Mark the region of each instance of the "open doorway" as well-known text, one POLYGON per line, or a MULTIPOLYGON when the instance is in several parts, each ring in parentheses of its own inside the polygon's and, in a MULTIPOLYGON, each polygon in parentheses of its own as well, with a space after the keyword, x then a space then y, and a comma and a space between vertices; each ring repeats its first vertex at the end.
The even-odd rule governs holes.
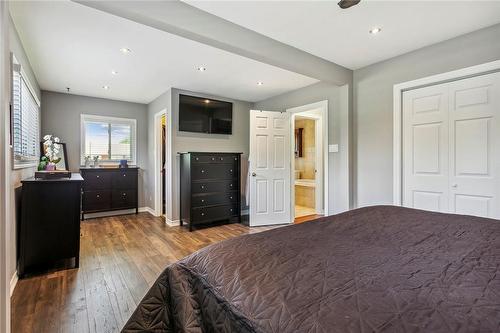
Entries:
POLYGON ((294 145, 295 149, 293 157, 295 161, 294 175, 295 203, 295 218, 318 214, 316 203, 321 199, 316 197, 316 181, 317 175, 316 157, 317 153, 316 148, 316 122, 319 120, 312 117, 304 116, 297 114, 294 118, 294 145))
POLYGON ((293 151, 291 161, 292 171, 291 192, 292 212, 295 222, 299 222, 305 219, 324 215, 328 210, 327 204, 328 188, 327 174, 328 166, 328 147, 327 140, 328 136, 327 123, 327 102, 324 101, 287 110, 291 114, 292 138, 291 142, 293 151))
POLYGON ((155 216, 163 216, 166 218, 167 211, 166 202, 167 192, 166 190, 167 158, 167 124, 166 111, 164 110, 156 114, 154 118, 155 138, 155 216))

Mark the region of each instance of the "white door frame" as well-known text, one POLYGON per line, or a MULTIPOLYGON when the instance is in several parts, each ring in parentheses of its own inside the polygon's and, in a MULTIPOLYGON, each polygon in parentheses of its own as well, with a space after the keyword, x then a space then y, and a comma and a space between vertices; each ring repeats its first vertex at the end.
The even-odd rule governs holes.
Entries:
MULTIPOLYGON (((165 116, 165 130, 169 130, 166 126, 167 116, 167 109, 164 109, 154 115, 154 130, 155 146, 154 150, 155 158, 154 156, 155 162, 154 170, 155 176, 155 207, 154 211, 156 216, 162 216, 162 201, 163 197, 161 189, 161 181, 160 172, 162 167, 161 162, 161 123, 160 121, 162 116, 165 116)), ((165 166, 166 164, 168 167, 167 158, 169 152, 167 148, 167 142, 165 142, 165 166)), ((165 196, 168 197, 167 190, 167 175, 165 175, 165 196)), ((167 216, 167 211, 165 206, 165 216, 167 216)), ((165 135, 165 141, 167 141, 167 135, 165 135)))
MULTIPOLYGON (((328 202, 329 184, 328 175, 329 167, 328 139, 329 135, 328 130, 328 100, 321 101, 305 105, 287 109, 286 112, 290 113, 290 121, 291 135, 294 135, 293 128, 294 130, 294 124, 295 114, 308 111, 317 110, 321 116, 320 120, 322 128, 321 135, 323 136, 322 141, 322 151, 323 165, 316 163, 316 167, 319 173, 321 173, 324 186, 323 191, 323 214, 327 216, 329 211, 328 202)), ((295 181, 295 171, 294 148, 292 139, 290 147, 291 151, 291 173, 290 177, 291 183, 291 211, 293 219, 295 218, 295 189, 294 185, 295 181)), ((316 135, 318 132, 316 129, 316 135)))
POLYGON ((406 91, 421 88, 427 86, 444 83, 500 71, 500 60, 490 62, 457 70, 431 76, 394 85, 393 90, 393 180, 393 205, 402 206, 402 197, 403 185, 402 176, 403 172, 402 153, 402 114, 403 110, 402 101, 402 94, 406 91))

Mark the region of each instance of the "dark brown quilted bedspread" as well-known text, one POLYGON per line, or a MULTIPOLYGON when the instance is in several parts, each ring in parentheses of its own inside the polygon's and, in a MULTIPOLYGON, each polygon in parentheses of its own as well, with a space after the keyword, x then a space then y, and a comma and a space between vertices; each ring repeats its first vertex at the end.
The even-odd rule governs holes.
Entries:
POLYGON ((500 221, 467 216, 442 214, 389 206, 378 206, 360 209, 310 222, 239 237, 210 246, 168 267, 154 284, 124 328, 124 332, 360 332, 500 332, 500 221))

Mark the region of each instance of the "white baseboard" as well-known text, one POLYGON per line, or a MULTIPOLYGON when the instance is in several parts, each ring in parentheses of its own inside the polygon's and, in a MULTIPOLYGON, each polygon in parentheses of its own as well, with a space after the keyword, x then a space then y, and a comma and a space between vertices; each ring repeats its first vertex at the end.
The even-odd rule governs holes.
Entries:
POLYGON ((18 281, 18 275, 16 270, 13 275, 10 281, 10 295, 12 298, 13 293, 18 281))
POLYGON ((180 220, 171 220, 167 218, 166 219, 166 224, 171 227, 179 226, 180 224, 180 220))
POLYGON ((156 216, 156 214, 154 210, 152 208, 148 207, 140 207, 139 210, 139 212, 147 212, 154 216, 156 216))

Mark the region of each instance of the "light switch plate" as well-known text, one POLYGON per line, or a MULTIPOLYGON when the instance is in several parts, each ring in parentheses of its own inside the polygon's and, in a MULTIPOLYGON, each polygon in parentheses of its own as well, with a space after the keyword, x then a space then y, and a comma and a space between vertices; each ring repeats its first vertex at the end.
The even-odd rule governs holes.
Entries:
POLYGON ((333 153, 338 152, 339 152, 339 148, 338 144, 330 144, 329 147, 329 152, 333 153))

